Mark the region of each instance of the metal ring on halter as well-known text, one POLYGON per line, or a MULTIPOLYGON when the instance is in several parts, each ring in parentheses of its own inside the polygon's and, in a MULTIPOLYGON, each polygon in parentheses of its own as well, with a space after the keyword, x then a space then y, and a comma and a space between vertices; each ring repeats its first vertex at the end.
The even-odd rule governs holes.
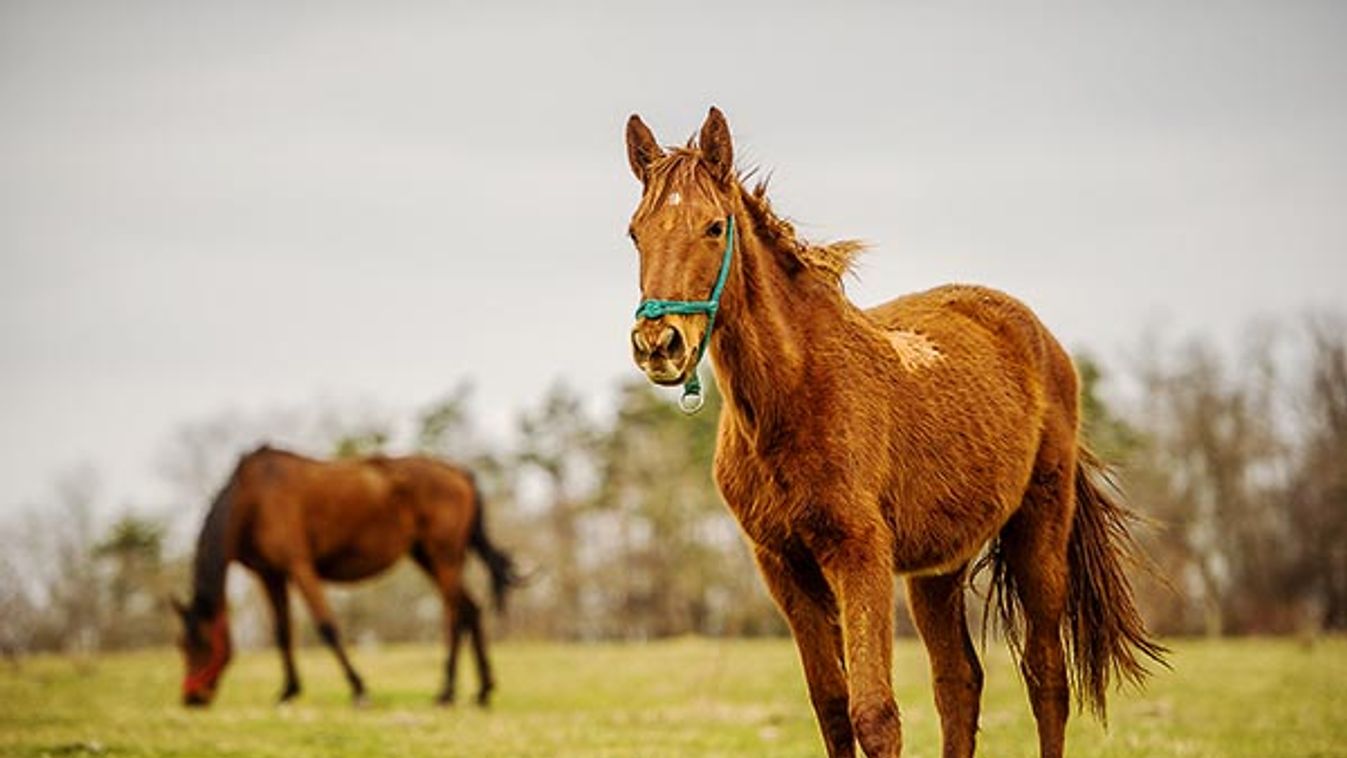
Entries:
POLYGON ((686 415, 692 415, 698 412, 704 406, 704 396, 699 392, 685 391, 679 400, 679 407, 686 415))

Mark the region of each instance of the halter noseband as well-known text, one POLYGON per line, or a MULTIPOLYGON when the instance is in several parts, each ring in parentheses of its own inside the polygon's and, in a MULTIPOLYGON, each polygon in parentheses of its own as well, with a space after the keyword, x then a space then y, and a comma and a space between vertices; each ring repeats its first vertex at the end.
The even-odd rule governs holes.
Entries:
POLYGON ((227 664, 229 655, 227 638, 228 632, 227 616, 222 613, 212 625, 210 640, 212 648, 210 658, 206 664, 199 668, 188 673, 183 683, 183 694, 192 694, 214 682, 227 664))
POLYGON ((689 377, 684 384, 684 391, 679 403, 680 409, 690 415, 700 410, 704 403, 697 368, 708 346, 724 287, 729 273, 734 247, 734 218, 731 214, 727 219, 725 247, 719 273, 712 290, 709 299, 700 301, 647 299, 641 302, 635 314, 638 319, 657 319, 669 314, 690 315, 706 314, 708 318, 707 327, 698 346, 689 377))

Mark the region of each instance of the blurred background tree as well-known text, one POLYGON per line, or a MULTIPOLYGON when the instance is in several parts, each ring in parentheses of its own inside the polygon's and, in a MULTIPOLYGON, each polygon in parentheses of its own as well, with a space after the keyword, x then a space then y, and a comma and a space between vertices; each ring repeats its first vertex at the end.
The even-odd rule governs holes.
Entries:
POLYGON ((162 627, 166 626, 161 599, 173 588, 167 584, 162 557, 165 526, 157 521, 128 511, 112 524, 104 538, 93 547, 94 556, 107 567, 105 597, 106 614, 100 625, 102 646, 110 648, 125 648, 143 645, 161 638, 162 627))
MULTIPOLYGON (((241 453, 267 441, 311 455, 344 457, 419 452, 457 461, 472 470, 483 490, 492 538, 516 556, 531 581, 512 596, 510 615, 490 621, 496 635, 573 640, 658 638, 684 634, 753 635, 786 633, 711 477, 720 396, 707 376, 707 408, 691 418, 678 411, 674 395, 635 378, 618 386, 608 414, 595 414, 576 390, 562 382, 520 413, 507 440, 490 439, 479 432, 468 381, 409 414, 373 407, 339 408, 323 403, 250 415, 222 414, 186 424, 166 443, 161 469, 172 503, 125 509, 109 522, 99 520, 99 479, 90 465, 73 469, 60 477, 49 498, 0 530, 0 651, 9 656, 35 650, 79 652, 166 643, 174 629, 161 599, 186 587, 190 550, 206 507, 241 453)), ((1207 635, 1310 633, 1347 629, 1347 332, 1341 316, 1320 314, 1290 326, 1253 326, 1239 351, 1223 351, 1204 339, 1170 342, 1149 335, 1129 366, 1111 371, 1091 354, 1078 355, 1084 437, 1117 470, 1135 508, 1153 523, 1139 532, 1160 580, 1136 574, 1140 601, 1153 626, 1162 633, 1207 635)), ((333 604, 351 639, 368 644, 439 638, 441 607, 424 576, 406 561, 396 570, 366 585, 333 589, 333 604)), ((235 571, 230 590, 237 641, 243 646, 269 644, 269 621, 254 589, 235 571)), ((485 600, 485 573, 470 561, 469 585, 485 600)))

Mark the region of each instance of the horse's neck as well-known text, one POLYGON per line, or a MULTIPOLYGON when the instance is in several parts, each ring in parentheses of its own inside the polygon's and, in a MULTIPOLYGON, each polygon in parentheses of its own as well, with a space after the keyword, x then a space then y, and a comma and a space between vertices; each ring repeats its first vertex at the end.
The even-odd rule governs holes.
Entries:
POLYGON ((750 233, 743 236, 738 277, 732 277, 713 333, 711 355, 718 383, 730 412, 742 415, 751 426, 755 418, 789 413, 789 406, 803 397, 810 382, 808 352, 813 345, 832 340, 850 327, 849 315, 856 310, 839 291, 806 272, 787 272, 778 253, 750 233))
POLYGON ((194 598, 192 603, 212 613, 222 611, 225 607, 225 581, 228 565, 237 553, 235 541, 238 533, 235 522, 237 511, 233 496, 235 485, 231 479, 215 500, 207 516, 198 540, 193 569, 194 598))

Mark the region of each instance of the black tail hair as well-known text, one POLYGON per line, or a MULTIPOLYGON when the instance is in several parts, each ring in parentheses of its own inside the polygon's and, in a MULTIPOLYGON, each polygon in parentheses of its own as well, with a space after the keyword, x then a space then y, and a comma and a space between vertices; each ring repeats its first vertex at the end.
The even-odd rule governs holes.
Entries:
POLYGON ((512 558, 493 544, 488 537, 486 530, 484 505, 480 488, 474 477, 473 485, 475 512, 468 543, 478 554, 484 562, 490 574, 494 606, 499 611, 504 611, 507 590, 522 584, 522 578, 518 571, 512 558))

